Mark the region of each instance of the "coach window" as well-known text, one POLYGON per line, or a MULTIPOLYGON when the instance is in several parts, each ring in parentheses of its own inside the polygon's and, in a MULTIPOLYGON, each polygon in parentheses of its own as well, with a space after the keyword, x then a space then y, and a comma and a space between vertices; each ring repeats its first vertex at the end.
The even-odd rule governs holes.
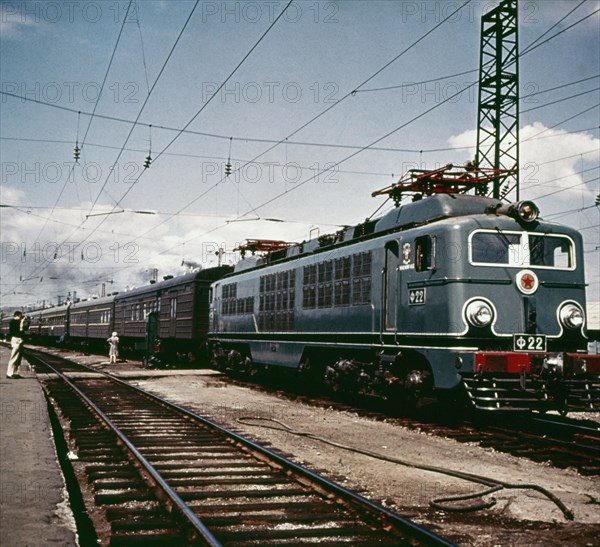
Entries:
POLYGON ((170 316, 171 318, 175 318, 176 317, 177 305, 177 300, 176 298, 172 298, 170 301, 170 316))
POLYGON ((436 239, 434 236, 422 236, 415 239, 415 270, 419 272, 426 271, 435 270, 435 261, 436 239))

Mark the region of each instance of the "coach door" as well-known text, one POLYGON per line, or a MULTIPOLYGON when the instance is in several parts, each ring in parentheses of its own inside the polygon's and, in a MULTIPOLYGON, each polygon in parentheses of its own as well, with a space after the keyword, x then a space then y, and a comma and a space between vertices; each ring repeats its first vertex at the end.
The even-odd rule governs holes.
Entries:
POLYGON ((398 301, 398 280, 400 260, 399 253, 399 245, 397 241, 391 241, 386 244, 385 251, 384 281, 383 286, 383 301, 384 305, 383 316, 384 327, 386 331, 397 331, 398 301))
POLYGON ((169 338, 175 338, 177 333, 177 319, 178 315, 177 313, 178 295, 177 291, 173 291, 170 295, 169 302, 169 330, 168 334, 169 338))

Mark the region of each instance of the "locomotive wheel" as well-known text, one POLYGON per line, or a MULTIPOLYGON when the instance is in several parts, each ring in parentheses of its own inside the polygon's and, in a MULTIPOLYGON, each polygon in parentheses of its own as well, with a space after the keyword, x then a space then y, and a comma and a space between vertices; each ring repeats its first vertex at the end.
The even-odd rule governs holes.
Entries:
POLYGON ((432 396, 430 392, 430 380, 431 376, 429 371, 420 368, 416 368, 411 370, 406 374, 402 383, 402 387, 401 400, 404 407, 411 409, 416 409, 424 407, 432 396))

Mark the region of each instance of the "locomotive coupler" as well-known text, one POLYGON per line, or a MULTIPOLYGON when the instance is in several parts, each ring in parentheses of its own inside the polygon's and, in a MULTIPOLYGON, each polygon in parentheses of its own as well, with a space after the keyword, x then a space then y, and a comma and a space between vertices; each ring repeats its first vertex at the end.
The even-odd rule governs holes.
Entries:
POLYGON ((555 354, 550 354, 544 359, 543 366, 543 371, 547 372, 551 377, 564 376, 564 353, 557 353, 555 354))

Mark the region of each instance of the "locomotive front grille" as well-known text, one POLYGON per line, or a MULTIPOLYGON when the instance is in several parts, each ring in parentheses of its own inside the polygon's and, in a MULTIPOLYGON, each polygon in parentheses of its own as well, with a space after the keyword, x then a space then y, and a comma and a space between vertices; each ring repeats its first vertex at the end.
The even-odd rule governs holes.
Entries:
POLYGON ((463 382, 468 398, 475 408, 484 410, 521 411, 533 410, 590 411, 600 411, 600 355, 562 354, 515 354, 510 352, 476 353, 476 373, 463 375, 463 382), (562 364, 559 369, 553 365, 558 362, 562 364))
POLYGON ((470 401, 478 409, 485 410, 522 411, 533 410, 600 411, 600 382, 597 377, 593 377, 563 380, 562 381, 527 378, 523 388, 523 382, 521 378, 492 376, 480 377, 464 377, 463 381, 470 401))

